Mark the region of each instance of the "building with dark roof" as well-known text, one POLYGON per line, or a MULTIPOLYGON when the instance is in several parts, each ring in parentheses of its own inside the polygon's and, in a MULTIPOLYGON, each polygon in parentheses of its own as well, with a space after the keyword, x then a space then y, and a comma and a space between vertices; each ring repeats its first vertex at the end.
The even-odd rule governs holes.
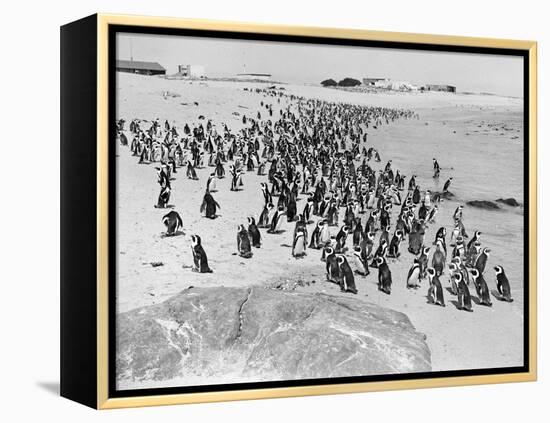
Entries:
POLYGON ((166 75, 166 69, 156 62, 135 61, 129 60, 116 60, 116 71, 138 74, 147 75, 166 75))

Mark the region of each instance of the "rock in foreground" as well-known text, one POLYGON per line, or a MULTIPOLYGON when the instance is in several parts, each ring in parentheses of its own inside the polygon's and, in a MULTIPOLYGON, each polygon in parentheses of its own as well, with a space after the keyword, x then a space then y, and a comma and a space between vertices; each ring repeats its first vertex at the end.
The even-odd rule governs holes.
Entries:
POLYGON ((417 332, 404 314, 356 299, 317 294, 289 292, 259 287, 247 288, 221 288, 191 288, 162 303, 119 314, 117 321, 117 349, 116 364, 119 388, 181 385, 213 384, 250 381, 299 379, 397 373, 425 372, 431 370, 430 352, 422 334, 417 332))

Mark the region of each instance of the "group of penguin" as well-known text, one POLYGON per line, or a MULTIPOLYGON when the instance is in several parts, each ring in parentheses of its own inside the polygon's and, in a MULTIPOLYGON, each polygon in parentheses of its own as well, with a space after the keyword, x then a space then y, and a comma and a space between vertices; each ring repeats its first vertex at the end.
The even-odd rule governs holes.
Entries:
MULTIPOLYGON (((286 107, 281 106, 278 118, 274 118, 273 106, 261 101, 260 106, 266 109, 268 117, 262 120, 260 110, 255 118, 242 116, 243 128, 235 134, 224 124, 220 133, 209 119, 205 124, 203 115, 191 131, 187 123, 180 138, 177 128, 164 121, 164 131, 158 118, 145 131, 140 127, 144 121, 135 119, 130 122, 130 152, 139 158, 139 163, 161 163, 156 169, 160 191, 155 208, 170 208, 171 180, 179 167, 186 167, 186 178, 198 180, 196 169, 214 167, 208 178, 200 212, 210 219, 215 219, 220 206, 211 194, 217 190, 216 181, 225 177, 224 164, 230 163, 231 191, 243 190, 243 178, 247 171, 268 177, 260 186, 264 204, 258 218, 248 217, 248 225, 239 224, 237 230, 237 254, 245 259, 253 257, 252 248, 262 248, 262 228, 270 235, 282 234, 284 222, 293 223, 292 256, 298 258, 305 257, 308 248, 321 250, 321 259, 325 264, 327 281, 337 283, 342 291, 358 294, 354 274, 366 277, 371 273, 370 269, 378 269, 378 290, 389 295, 392 289, 392 275, 388 262, 402 258, 401 245, 408 236, 408 250, 414 257, 406 282, 406 288, 418 289, 422 280, 428 279, 428 301, 445 307, 441 277, 447 268, 449 272, 449 292, 456 295, 459 309, 473 311, 469 286, 473 284, 481 305, 491 306, 490 292, 484 274, 490 249, 481 247, 481 232, 477 230, 469 241, 462 219, 463 207, 459 205, 454 214, 454 228, 451 235, 452 251, 448 254, 445 226, 439 229, 431 246, 426 245, 424 238, 426 226, 435 222, 439 205, 449 191, 452 177, 445 182, 442 192, 421 191, 415 175, 410 176, 405 196, 405 175, 394 169, 390 159, 382 170, 375 171, 370 162, 381 162, 380 154, 373 146, 367 148, 368 138, 367 130, 400 119, 418 119, 418 115, 410 110, 363 106, 304 98, 267 89, 255 89, 257 93, 288 101, 286 107), (398 207, 399 211, 392 231, 392 210, 398 207), (297 202, 306 199, 302 212, 298 213, 297 202), (330 227, 339 227, 336 236, 332 236, 330 227), (355 271, 348 261, 349 255, 353 259, 355 271), (310 237, 308 228, 311 224, 313 228, 310 237), (342 212, 343 224, 338 224, 342 212), (379 232, 378 244, 374 239, 379 232), (430 263, 429 254, 434 249, 430 263)), ((191 235, 191 245, 195 273, 212 273, 200 235, 191 235)), ((509 282, 502 266, 494 266, 499 300, 513 302, 509 282)), ((183 219, 174 209, 162 217, 167 236, 176 235, 183 227, 183 219)), ((122 145, 128 145, 123 118, 117 122, 117 135, 122 145)), ((434 178, 439 178, 441 170, 437 160, 433 159, 434 178)))

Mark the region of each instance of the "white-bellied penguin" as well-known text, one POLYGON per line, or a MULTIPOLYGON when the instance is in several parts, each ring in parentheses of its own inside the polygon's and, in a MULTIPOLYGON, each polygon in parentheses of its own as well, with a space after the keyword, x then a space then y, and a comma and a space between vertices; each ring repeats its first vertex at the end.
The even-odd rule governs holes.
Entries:
POLYGON ((355 283, 353 272, 345 256, 343 255, 337 255, 337 261, 339 270, 340 282, 340 287, 343 292, 349 292, 355 294, 358 292, 356 288, 355 283))
POLYGON ((472 305, 471 295, 467 285, 464 281, 462 273, 456 272, 454 276, 457 286, 458 309, 473 312, 472 305))
POLYGON ((194 264, 193 271, 200 273, 211 273, 212 271, 208 264, 208 259, 206 254, 202 246, 201 236, 197 235, 192 235, 191 238, 192 243, 191 248, 193 256, 194 264))
POLYGON ((494 267, 496 275, 497 289, 500 296, 498 299, 504 301, 509 302, 513 302, 509 281, 502 266, 498 265, 494 267))
POLYGON ((428 299, 431 303, 444 307, 445 306, 443 291, 440 280, 437 274, 435 269, 433 267, 429 267, 427 270, 429 284, 428 295, 427 293, 428 299))
POLYGON ((220 205, 215 201, 213 197, 207 189, 204 195, 200 210, 201 213, 205 213, 205 217, 212 219, 214 219, 217 217, 216 212, 220 205))
POLYGON ((416 289, 420 287, 420 266, 417 258, 415 258, 413 264, 409 270, 408 272, 406 286, 409 289, 416 289))
POLYGON ((237 239, 238 255, 244 258, 251 258, 253 254, 251 250, 251 245, 248 231, 245 229, 244 225, 240 224, 238 228, 237 239))
POLYGON ((477 269, 470 269, 470 272, 473 278, 474 285, 479 299, 480 304, 488 306, 492 306, 492 303, 490 299, 490 293, 486 282, 482 274, 481 275, 477 269))
POLYGON ((376 258, 378 270, 378 289, 383 292, 389 295, 391 293, 392 277, 391 272, 384 257, 378 257, 376 258))

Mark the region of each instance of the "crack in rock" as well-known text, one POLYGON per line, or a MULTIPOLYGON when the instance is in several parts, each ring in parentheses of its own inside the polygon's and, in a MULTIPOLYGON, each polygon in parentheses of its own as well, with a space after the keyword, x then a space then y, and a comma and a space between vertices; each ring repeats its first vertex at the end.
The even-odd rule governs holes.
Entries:
POLYGON ((244 306, 248 301, 250 297, 252 292, 252 288, 249 288, 247 292, 247 296, 246 297, 240 305, 238 311, 238 325, 236 334, 235 338, 235 342, 239 339, 242 333, 242 329, 244 321, 244 314, 243 310, 244 306))

